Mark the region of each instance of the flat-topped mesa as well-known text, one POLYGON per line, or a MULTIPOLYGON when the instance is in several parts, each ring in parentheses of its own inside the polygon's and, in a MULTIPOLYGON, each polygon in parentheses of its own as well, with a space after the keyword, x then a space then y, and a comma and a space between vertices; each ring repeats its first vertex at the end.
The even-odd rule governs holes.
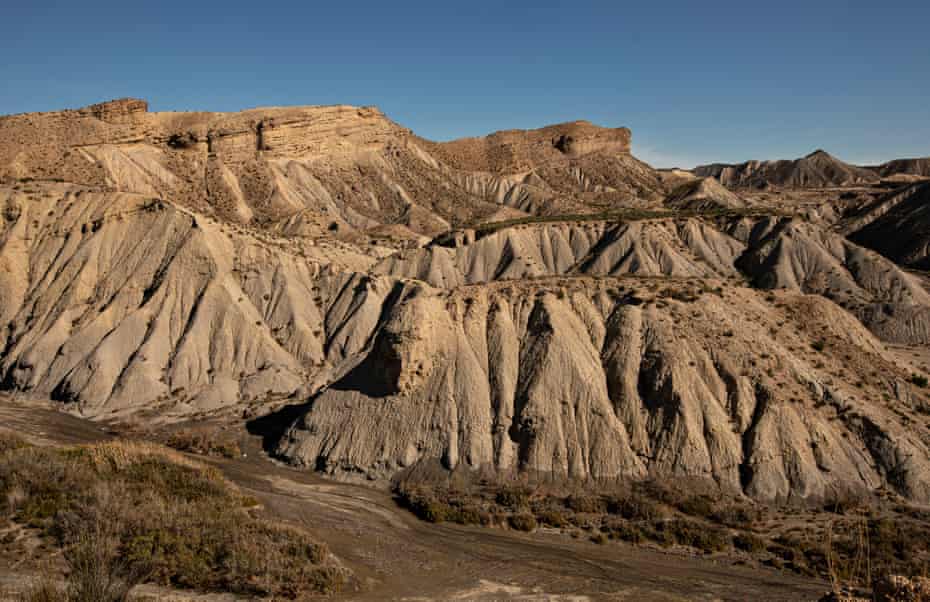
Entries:
POLYGON ((604 128, 585 121, 574 121, 531 130, 508 130, 496 132, 480 138, 465 138, 443 143, 433 143, 430 148, 447 163, 459 169, 500 173, 517 173, 527 171, 548 163, 598 152, 610 154, 629 154, 631 149, 631 131, 627 128, 604 128))
POLYGON ((178 150, 194 150, 205 156, 209 153, 233 165, 255 160, 259 154, 272 158, 316 159, 322 157, 338 161, 380 149, 410 132, 391 121, 375 108, 346 106, 265 107, 230 113, 206 112, 148 112, 148 102, 138 99, 127 98, 91 105, 80 109, 0 117, 0 177, 28 177, 63 180, 93 186, 127 189, 117 176, 127 170, 115 167, 117 174, 106 174, 101 170, 126 153, 133 154, 132 164, 137 164, 140 160, 157 163, 149 172, 163 174, 163 167, 178 150))
MULTIPOLYGON (((205 136, 211 140, 211 151, 233 161, 253 156, 257 150, 274 157, 301 158, 325 157, 336 160, 340 157, 354 156, 358 153, 377 151, 393 140, 404 136, 407 131, 391 121, 377 108, 340 105, 321 107, 264 108, 219 115, 203 124, 209 130, 205 136)), ((173 135, 183 133, 177 130, 173 135)))
POLYGON ((80 114, 92 116, 102 121, 115 124, 134 124, 142 122, 144 116, 148 111, 148 103, 144 100, 132 98, 122 98, 86 106, 79 110, 80 114))

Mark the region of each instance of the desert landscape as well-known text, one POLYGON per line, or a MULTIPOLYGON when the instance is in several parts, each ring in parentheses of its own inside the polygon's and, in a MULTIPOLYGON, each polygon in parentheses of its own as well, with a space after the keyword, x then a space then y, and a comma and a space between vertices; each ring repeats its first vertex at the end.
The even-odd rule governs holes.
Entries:
POLYGON ((820 149, 802 157, 660 170, 635 157, 632 130, 577 121, 436 143, 374 108, 343 105, 257 108, 238 112, 153 112, 143 99, 125 98, 74 109, 0 116, 0 598, 15 600, 215 600, 316 598, 375 600, 930 600, 930 210, 930 158, 903 158, 878 165, 854 166, 820 149))

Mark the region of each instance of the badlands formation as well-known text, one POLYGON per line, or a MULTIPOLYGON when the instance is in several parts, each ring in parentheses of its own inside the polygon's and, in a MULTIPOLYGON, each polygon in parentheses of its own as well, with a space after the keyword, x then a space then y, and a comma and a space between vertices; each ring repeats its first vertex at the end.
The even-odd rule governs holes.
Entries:
POLYGON ((923 366, 908 352, 930 344, 930 298, 921 272, 928 264, 926 160, 906 160, 875 168, 850 166, 820 151, 802 159, 671 171, 656 170, 631 155, 631 131, 577 122, 442 143, 422 139, 374 109, 344 106, 254 109, 238 113, 148 112, 145 101, 125 99, 76 110, 0 117, 0 379, 5 390, 52 399, 64 409, 97 419, 169 421, 220 413, 253 418, 288 403, 301 410, 272 446, 281 458, 336 477, 384 482, 418 466, 589 481, 654 478, 694 479, 762 501, 818 500, 847 491, 888 491, 913 501, 930 502, 930 435, 923 366))

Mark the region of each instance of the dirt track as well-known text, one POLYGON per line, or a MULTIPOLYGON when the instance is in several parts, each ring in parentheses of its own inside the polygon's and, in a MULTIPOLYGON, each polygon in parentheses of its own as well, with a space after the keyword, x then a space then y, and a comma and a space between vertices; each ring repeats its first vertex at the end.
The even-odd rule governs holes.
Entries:
MULTIPOLYGON (((529 535, 484 528, 425 524, 398 508, 386 492, 348 484, 336 483, 271 462, 261 453, 258 438, 248 438, 246 457, 233 460, 211 460, 233 481, 262 501, 271 516, 303 524, 326 544, 358 578, 351 588, 336 599, 371 600, 634 600, 638 602, 681 600, 815 600, 828 587, 823 583, 778 572, 659 552, 617 543, 601 545, 547 531, 529 535)), ((89 422, 46 409, 0 401, 0 426, 51 442, 76 443, 109 437, 108 432, 89 422)))

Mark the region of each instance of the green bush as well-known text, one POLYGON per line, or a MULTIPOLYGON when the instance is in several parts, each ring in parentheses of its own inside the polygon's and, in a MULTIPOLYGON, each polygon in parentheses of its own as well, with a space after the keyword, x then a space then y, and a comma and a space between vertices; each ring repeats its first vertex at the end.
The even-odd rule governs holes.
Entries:
POLYGON ((928 388, 928 379, 926 376, 914 374, 909 378, 909 382, 921 388, 928 388))

